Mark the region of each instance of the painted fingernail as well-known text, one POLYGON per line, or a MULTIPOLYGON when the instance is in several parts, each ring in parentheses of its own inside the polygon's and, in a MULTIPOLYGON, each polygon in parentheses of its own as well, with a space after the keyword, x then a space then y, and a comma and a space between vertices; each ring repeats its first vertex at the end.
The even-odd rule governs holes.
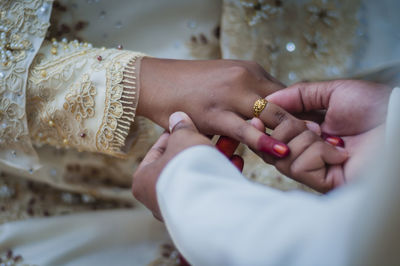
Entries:
POLYGON ((244 161, 242 157, 238 155, 233 155, 231 158, 231 162, 242 172, 244 165, 244 161))
POLYGON ((231 138, 224 136, 220 136, 216 144, 217 149, 229 158, 233 155, 235 151, 239 144, 239 142, 231 138))
POLYGON ((306 127, 311 131, 315 133, 320 136, 321 134, 321 130, 320 126, 316 123, 315 122, 306 120, 305 123, 306 127))
POLYGON ((279 156, 283 157, 287 155, 289 150, 287 146, 285 145, 280 144, 276 144, 274 145, 273 146, 273 151, 279 155, 279 156))
POLYGON ((344 142, 342 138, 325 133, 322 133, 321 137, 327 142, 332 145, 334 146, 343 147, 345 146, 344 142))
POLYGON ((269 154, 279 158, 283 158, 287 156, 288 155, 290 151, 288 147, 283 143, 281 143, 274 139, 266 135, 262 135, 264 136, 261 136, 258 142, 258 150, 269 154))
POLYGON ((183 120, 184 120, 186 114, 182 112, 174 112, 169 118, 169 130, 171 134, 173 130, 176 125, 183 120))

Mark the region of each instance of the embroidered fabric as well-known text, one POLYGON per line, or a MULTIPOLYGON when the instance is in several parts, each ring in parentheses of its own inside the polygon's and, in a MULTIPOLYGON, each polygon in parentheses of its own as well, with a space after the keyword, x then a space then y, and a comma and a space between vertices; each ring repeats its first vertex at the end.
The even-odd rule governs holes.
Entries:
POLYGON ((252 60, 257 62, 262 66, 272 75, 287 84, 305 80, 318 80, 342 77, 352 72, 357 68, 366 44, 365 38, 366 30, 364 19, 362 0, 346 1, 300 0, 223 0, 223 7, 221 33, 221 47, 223 58, 252 60))
POLYGON ((30 67, 27 88, 27 106, 29 130, 33 143, 38 146, 45 144, 57 147, 72 148, 82 151, 99 152, 116 156, 124 156, 123 148, 135 116, 137 101, 137 92, 135 66, 137 59, 144 55, 138 53, 114 49, 94 48, 89 44, 76 41, 67 42, 65 39, 59 43, 53 39, 53 43, 45 41, 38 54, 30 67))
POLYGON ((31 218, 48 217, 64 215, 75 213, 110 209, 133 208, 134 204, 130 200, 97 198, 89 193, 72 192, 58 189, 42 183, 34 182, 28 180, 20 177, 2 173, 0 176, 0 225, 7 222, 30 219, 31 218))
POLYGON ((49 25, 48 21, 51 11, 51 1, 45 0, 33 0, 29 1, 17 0, 4 0, 0 2, 0 161, 6 164, 16 167, 32 171, 39 166, 37 156, 32 146, 28 131, 25 109, 25 87, 27 76, 27 69, 34 57, 42 42, 49 25))

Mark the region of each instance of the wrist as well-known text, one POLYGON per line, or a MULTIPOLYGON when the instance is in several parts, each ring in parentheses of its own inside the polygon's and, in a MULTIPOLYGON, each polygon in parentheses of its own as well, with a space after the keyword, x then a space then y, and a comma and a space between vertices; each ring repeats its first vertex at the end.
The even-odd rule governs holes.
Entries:
POLYGON ((171 95, 172 89, 168 87, 171 83, 170 77, 176 76, 171 72, 168 61, 172 60, 154 58, 144 57, 141 62, 140 81, 139 99, 136 113, 138 115, 146 117, 164 128, 168 128, 168 120, 169 116, 172 112, 171 108, 172 104, 171 99, 175 98, 171 95))

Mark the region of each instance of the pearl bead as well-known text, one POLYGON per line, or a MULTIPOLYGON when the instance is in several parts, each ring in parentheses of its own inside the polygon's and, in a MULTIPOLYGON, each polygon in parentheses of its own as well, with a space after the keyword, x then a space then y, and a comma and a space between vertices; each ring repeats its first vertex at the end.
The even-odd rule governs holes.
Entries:
POLYGON ((3 79, 5 77, 5 73, 4 72, 0 72, 0 79, 3 79))
POLYGON ((294 43, 292 42, 288 42, 286 45, 286 49, 288 52, 292 52, 295 51, 296 47, 294 43))
POLYGON ((64 145, 68 145, 68 140, 67 139, 63 139, 63 143, 64 145))
POLYGON ((55 125, 55 124, 51 119, 48 123, 50 127, 54 127, 55 125))
POLYGON ((41 71, 41 75, 44 79, 47 75, 47 71, 43 70, 41 71))
POLYGON ((118 50, 122 50, 123 48, 123 46, 121 44, 117 46, 117 48, 118 50))
POLYGON ((55 55, 57 54, 57 50, 54 46, 51 50, 51 52, 54 56, 55 55))

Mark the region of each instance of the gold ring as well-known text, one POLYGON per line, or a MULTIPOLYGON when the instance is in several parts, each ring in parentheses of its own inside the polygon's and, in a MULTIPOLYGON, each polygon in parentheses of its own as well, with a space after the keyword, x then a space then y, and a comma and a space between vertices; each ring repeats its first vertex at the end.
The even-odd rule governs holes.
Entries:
POLYGON ((254 115, 256 117, 258 117, 260 114, 265 108, 268 102, 266 99, 262 98, 259 98, 261 99, 256 100, 253 107, 254 115))

